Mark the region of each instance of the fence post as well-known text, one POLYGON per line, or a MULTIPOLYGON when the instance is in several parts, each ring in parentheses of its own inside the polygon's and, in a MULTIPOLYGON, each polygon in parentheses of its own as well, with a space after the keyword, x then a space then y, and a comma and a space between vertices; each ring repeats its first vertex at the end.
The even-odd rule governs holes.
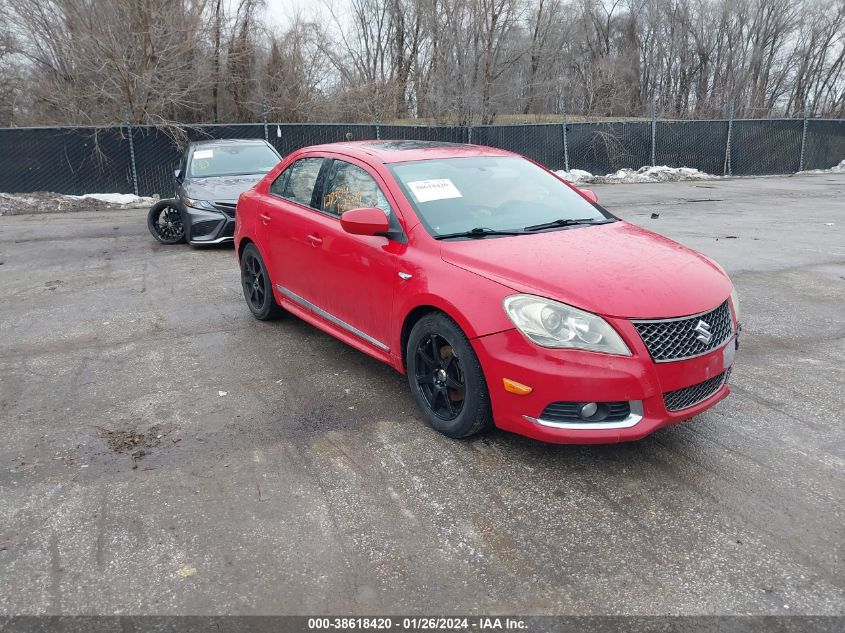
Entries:
POLYGON ((656 167, 656 101, 655 97, 652 98, 651 119, 651 165, 656 167))
POLYGON ((468 123, 467 128, 467 142, 468 144, 472 144, 472 125, 468 123))
POLYGON ((808 106, 806 102, 805 103, 803 117, 803 123, 801 140, 800 147, 799 168, 798 170, 799 172, 804 170, 804 161, 806 138, 808 127, 808 106))
POLYGON ((125 124, 128 131, 128 135, 130 156, 130 162, 133 184, 133 190, 135 195, 139 197, 139 193, 134 144, 132 126, 128 106, 124 104, 124 114, 125 124))
POLYGON ((269 143, 268 124, 268 111, 266 97, 262 97, 262 114, 264 133, 264 140, 269 143))
POLYGON ((566 114, 565 101, 562 107, 563 122, 562 123, 562 129, 564 156, 564 165, 565 171, 569 171, 568 139, 567 130, 567 119, 566 114))
POLYGON ((732 176, 732 136, 734 112, 734 106, 732 101, 729 107, 729 113, 728 130, 724 165, 723 170, 723 175, 732 176))
POLYGON ((376 135, 376 140, 381 140, 380 135, 380 123, 377 121, 375 125, 376 135))

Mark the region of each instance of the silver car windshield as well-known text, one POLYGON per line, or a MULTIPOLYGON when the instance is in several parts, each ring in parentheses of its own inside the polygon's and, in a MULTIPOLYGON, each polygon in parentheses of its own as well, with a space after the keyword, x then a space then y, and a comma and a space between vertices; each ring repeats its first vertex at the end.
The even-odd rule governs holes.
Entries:
POLYGON ((193 178, 230 176, 267 173, 280 161, 279 157, 268 145, 258 144, 241 145, 200 146, 195 148, 191 157, 189 171, 189 176, 193 178))

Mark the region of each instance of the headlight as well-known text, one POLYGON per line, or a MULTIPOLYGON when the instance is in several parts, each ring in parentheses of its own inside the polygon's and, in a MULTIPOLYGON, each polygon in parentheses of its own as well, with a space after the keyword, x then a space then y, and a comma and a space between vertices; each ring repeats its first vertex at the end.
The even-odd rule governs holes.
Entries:
POLYGON ((580 349, 618 355, 630 356, 631 352, 616 331, 601 317, 555 301, 532 295, 519 294, 506 297, 503 303, 506 312, 513 323, 529 340, 543 347, 580 349))
POLYGON ((737 292, 735 288, 733 288, 730 296, 732 307, 733 305, 734 316, 737 324, 741 323, 740 322, 740 312, 738 296, 737 292))
POLYGON ((186 196, 183 196, 182 200, 185 205, 189 207, 200 209, 215 211, 217 210, 210 202, 203 200, 192 199, 186 196))

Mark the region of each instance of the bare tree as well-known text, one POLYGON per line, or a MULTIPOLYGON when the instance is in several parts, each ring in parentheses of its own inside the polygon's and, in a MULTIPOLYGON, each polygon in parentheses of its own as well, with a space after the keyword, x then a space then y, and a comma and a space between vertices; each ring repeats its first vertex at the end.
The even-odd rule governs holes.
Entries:
POLYGON ((261 6, 261 0, 240 0, 233 22, 227 49, 225 84, 232 104, 232 114, 236 120, 245 121, 254 120, 261 116, 261 102, 257 82, 257 69, 258 47, 257 42, 260 32, 260 26, 257 22, 257 13, 261 6))
POLYGON ((646 116, 653 101, 661 113, 679 117, 720 117, 730 107, 740 116, 797 115, 806 109, 815 115, 845 115, 845 0, 350 0, 345 14, 325 0, 329 21, 302 14, 285 29, 269 30, 262 20, 262 0, 14 0, 0 0, 0 123, 112 123, 121 119, 125 107, 135 121, 258 121, 266 109, 272 117, 287 121, 338 120, 389 120, 416 117, 461 123, 491 123, 502 115, 535 116, 558 112, 565 100, 570 111, 592 116, 646 116))
POLYGON ((291 27, 279 36, 273 36, 269 55, 261 79, 268 109, 268 115, 274 120, 290 122, 307 121, 320 112, 319 108, 326 103, 320 91, 329 73, 329 64, 320 47, 322 35, 320 28, 316 23, 304 21, 301 17, 297 17, 291 27))
MULTIPOLYGON (((4 27, 0 27, 0 126, 6 127, 12 124, 14 109, 14 99, 19 90, 20 79, 12 61, 13 53, 15 46, 7 23, 3 20, 4 27)), ((3 18, 3 13, 0 9, 0 18, 3 18)))

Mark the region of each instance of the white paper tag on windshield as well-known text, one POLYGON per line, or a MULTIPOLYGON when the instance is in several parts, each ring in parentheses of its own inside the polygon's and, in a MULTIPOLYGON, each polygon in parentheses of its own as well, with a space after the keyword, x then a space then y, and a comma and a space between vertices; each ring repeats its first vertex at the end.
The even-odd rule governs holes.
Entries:
POLYGON ((419 203, 445 199, 461 198, 462 194, 460 192, 450 179, 432 179, 427 180, 408 182, 407 185, 419 203))
POLYGON ((213 150, 209 149, 210 150, 199 150, 194 152, 193 157, 195 159, 204 159, 213 157, 213 150))

